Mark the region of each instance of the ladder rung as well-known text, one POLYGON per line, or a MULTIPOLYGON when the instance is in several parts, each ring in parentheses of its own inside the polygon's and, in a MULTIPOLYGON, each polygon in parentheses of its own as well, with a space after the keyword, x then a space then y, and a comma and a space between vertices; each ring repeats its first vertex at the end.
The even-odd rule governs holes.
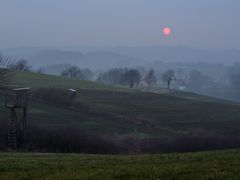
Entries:
POLYGON ((17 148, 17 140, 16 136, 17 130, 16 132, 17 126, 17 120, 15 119, 10 119, 8 123, 8 134, 9 148, 12 150, 16 150, 17 148))

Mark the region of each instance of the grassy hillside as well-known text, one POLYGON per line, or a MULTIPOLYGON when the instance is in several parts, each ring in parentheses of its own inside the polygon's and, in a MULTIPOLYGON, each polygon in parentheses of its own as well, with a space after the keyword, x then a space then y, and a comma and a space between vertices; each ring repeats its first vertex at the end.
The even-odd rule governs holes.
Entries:
POLYGON ((239 170, 240 166, 240 150, 229 150, 227 151, 218 151, 195 153, 175 154, 153 155, 131 155, 120 156, 98 155, 57 154, 8 154, 4 153, 0 154, 0 175, 1 179, 127 179, 206 179, 240 179, 240 174, 239 170))
MULTIPOLYGON (((30 73, 10 73, 9 76, 8 88, 25 87, 23 86, 31 87, 33 91, 38 88, 56 87, 64 89, 73 88, 78 90, 77 98, 75 103, 82 106, 71 107, 64 104, 44 101, 42 102, 31 100, 29 110, 29 122, 35 124, 46 126, 52 125, 54 126, 73 125, 84 128, 107 133, 124 134, 135 134, 143 136, 174 136, 178 134, 195 133, 201 133, 206 132, 225 134, 240 134, 240 108, 239 104, 232 103, 190 93, 176 92, 160 92, 152 93, 113 87, 97 83, 54 76, 30 73), (89 107, 90 113, 82 110, 83 107, 89 107)), ((2 90, 1 101, 5 98, 2 90)), ((5 113, 1 113, 0 117, 3 117, 5 113)))
MULTIPOLYGON (((63 140, 70 146, 68 142, 75 138, 77 143, 81 143, 83 134, 79 135, 79 132, 86 132, 92 134, 87 136, 94 145, 98 142, 99 147, 111 146, 116 145, 115 150, 110 152, 114 153, 118 153, 119 147, 123 148, 129 148, 133 152, 148 152, 193 151, 206 149, 227 148, 239 147, 240 137, 240 105, 236 103, 221 100, 195 94, 185 92, 156 90, 153 92, 114 87, 97 83, 54 76, 30 73, 22 73, 10 72, 8 75, 8 82, 0 91, 0 100, 3 104, 4 99, 12 97, 11 89, 18 87, 31 87, 30 94, 28 121, 28 126, 33 127, 44 128, 41 139, 43 143, 52 138, 52 143, 43 145, 39 148, 44 150, 44 146, 48 147, 53 144, 57 134, 59 139, 63 140), (74 88, 78 90, 75 102, 69 102, 69 88, 74 88), (157 143, 148 141, 146 145, 145 141, 153 138, 159 139, 157 143), (111 143, 107 145, 99 145, 101 142, 105 142, 106 138, 111 143), (104 139, 96 140, 99 136, 104 136, 104 139), (55 129, 61 129, 61 134, 55 129), (182 147, 180 149, 174 146, 182 147), (93 133, 95 138, 92 137, 93 133)), ((5 125, 9 116, 9 112, 0 105, 0 114, 1 126, 5 125)), ((27 137, 32 138, 31 142, 36 142, 41 141, 32 135, 38 130, 28 129, 33 132, 27 137)), ((95 148, 90 147, 87 151, 83 150, 73 152, 94 152, 95 148)), ((71 151, 76 148, 68 147, 64 152, 71 151)), ((109 151, 101 150, 96 152, 109 152, 109 151)), ((59 140, 58 147, 62 144, 59 140)), ((123 150, 122 152, 128 152, 128 150, 123 150)), ((56 152, 53 147, 52 151, 56 152)))

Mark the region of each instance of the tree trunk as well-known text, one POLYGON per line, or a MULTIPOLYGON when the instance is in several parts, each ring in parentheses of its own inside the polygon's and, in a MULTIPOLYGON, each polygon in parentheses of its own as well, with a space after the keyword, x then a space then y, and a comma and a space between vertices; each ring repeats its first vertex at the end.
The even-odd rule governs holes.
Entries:
POLYGON ((168 83, 168 90, 170 87, 171 80, 169 78, 168 83))
POLYGON ((130 86, 130 88, 133 88, 133 83, 131 81, 130 86))

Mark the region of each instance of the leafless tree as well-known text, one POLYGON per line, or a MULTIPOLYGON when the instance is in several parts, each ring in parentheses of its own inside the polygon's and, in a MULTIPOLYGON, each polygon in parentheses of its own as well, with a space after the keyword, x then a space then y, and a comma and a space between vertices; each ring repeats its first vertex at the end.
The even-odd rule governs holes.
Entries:
POLYGON ((166 82, 167 82, 167 87, 169 90, 172 81, 175 79, 175 74, 173 70, 169 70, 165 72, 162 76, 162 80, 166 82))
POLYGON ((152 86, 152 85, 156 84, 157 81, 154 70, 152 67, 147 73, 145 77, 144 76, 144 80, 148 86, 152 86))
POLYGON ((31 67, 28 63, 27 60, 23 59, 21 59, 19 60, 14 63, 10 63, 7 67, 7 68, 18 71, 27 72, 31 71, 31 67))
POLYGON ((141 76, 138 70, 134 69, 129 69, 131 70, 126 71, 124 75, 124 78, 127 83, 128 83, 130 88, 133 88, 134 85, 138 85, 141 79, 141 76))
POLYGON ((7 68, 10 64, 10 62, 11 64, 13 60, 14 59, 9 56, 5 56, 1 54, 0 55, 0 68, 7 68))
POLYGON ((62 72, 62 76, 68 77, 71 78, 81 78, 82 75, 81 70, 79 67, 75 66, 70 66, 72 67, 68 68, 62 72))
POLYGON ((77 66, 72 66, 64 70, 61 74, 63 76, 71 78, 77 78, 83 80, 91 80, 92 76, 93 76, 93 72, 89 69, 85 68, 87 69, 81 69, 77 66))

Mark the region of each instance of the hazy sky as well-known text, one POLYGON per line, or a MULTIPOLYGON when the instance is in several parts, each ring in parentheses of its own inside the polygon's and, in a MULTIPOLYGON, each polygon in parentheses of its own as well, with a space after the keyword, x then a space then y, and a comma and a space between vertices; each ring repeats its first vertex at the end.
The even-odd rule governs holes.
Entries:
POLYGON ((178 45, 219 48, 240 48, 240 0, 0 0, 0 47, 35 46, 56 46, 79 45, 88 45, 105 46, 112 45, 116 46, 121 45, 178 45), (172 28, 173 32, 170 37, 164 37, 161 32, 162 28, 166 26, 172 28))

